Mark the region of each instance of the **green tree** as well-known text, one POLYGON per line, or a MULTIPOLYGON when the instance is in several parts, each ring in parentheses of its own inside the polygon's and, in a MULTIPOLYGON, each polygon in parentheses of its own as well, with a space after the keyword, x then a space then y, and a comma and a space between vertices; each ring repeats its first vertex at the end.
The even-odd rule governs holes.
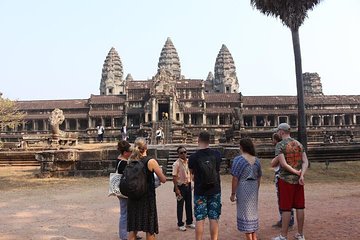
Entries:
POLYGON ((25 114, 18 109, 16 102, 6 98, 2 98, 2 94, 0 92, 0 127, 7 127, 14 128, 19 125, 22 121, 25 115, 25 114))
POLYGON ((283 24, 291 30, 292 36, 293 48, 295 60, 296 79, 297 87, 298 116, 298 139, 304 146, 307 150, 306 116, 305 111, 304 92, 303 87, 302 70, 301 55, 299 33, 299 29, 302 24, 307 16, 307 12, 315 7, 322 0, 251 0, 251 5, 262 13, 268 16, 272 16, 281 20, 283 24))

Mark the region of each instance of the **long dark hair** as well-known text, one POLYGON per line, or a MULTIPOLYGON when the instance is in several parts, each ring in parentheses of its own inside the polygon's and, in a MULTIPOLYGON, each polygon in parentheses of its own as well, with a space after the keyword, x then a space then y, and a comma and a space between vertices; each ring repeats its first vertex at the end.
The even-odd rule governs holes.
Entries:
POLYGON ((249 138, 244 138, 240 140, 240 144, 242 151, 247 153, 253 156, 257 155, 256 154, 255 149, 255 147, 251 139, 249 138))
POLYGON ((124 140, 120 140, 118 143, 117 147, 119 152, 121 153, 119 154, 123 154, 125 152, 130 152, 130 149, 131 145, 129 144, 130 143, 124 140))

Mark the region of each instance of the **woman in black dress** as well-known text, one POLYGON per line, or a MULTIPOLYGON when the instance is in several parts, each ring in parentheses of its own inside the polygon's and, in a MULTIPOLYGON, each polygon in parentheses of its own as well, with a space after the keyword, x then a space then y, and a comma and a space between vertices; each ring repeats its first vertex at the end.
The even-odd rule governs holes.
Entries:
POLYGON ((146 232, 146 239, 149 240, 155 239, 155 234, 158 234, 158 222, 156 204, 155 181, 153 172, 155 172, 161 182, 164 183, 166 182, 166 178, 156 160, 151 158, 147 157, 147 144, 145 138, 137 138, 134 143, 134 145, 131 149, 132 154, 129 159, 135 161, 133 160, 142 161, 146 167, 148 187, 148 192, 142 198, 138 200, 128 199, 128 222, 129 240, 135 240, 137 232, 140 231, 146 232))

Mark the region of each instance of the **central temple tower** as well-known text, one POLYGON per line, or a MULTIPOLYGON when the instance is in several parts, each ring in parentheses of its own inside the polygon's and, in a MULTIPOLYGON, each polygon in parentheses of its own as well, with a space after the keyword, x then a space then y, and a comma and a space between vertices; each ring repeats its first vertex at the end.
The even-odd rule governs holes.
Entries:
POLYGON ((168 37, 163 48, 162 48, 158 64, 158 72, 163 69, 164 70, 170 73, 170 74, 174 79, 175 80, 179 80, 181 77, 181 69, 179 57, 177 52, 170 38, 171 37, 168 37))

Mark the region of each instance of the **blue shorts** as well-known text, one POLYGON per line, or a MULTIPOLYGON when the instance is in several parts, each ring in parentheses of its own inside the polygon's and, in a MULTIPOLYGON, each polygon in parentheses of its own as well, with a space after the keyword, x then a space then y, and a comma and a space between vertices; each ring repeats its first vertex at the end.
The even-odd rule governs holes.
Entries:
POLYGON ((204 196, 194 195, 194 215, 196 219, 196 221, 200 221, 205 219, 207 217, 212 220, 218 220, 221 214, 221 206, 222 208, 221 199, 221 193, 216 194, 208 196, 204 196))

